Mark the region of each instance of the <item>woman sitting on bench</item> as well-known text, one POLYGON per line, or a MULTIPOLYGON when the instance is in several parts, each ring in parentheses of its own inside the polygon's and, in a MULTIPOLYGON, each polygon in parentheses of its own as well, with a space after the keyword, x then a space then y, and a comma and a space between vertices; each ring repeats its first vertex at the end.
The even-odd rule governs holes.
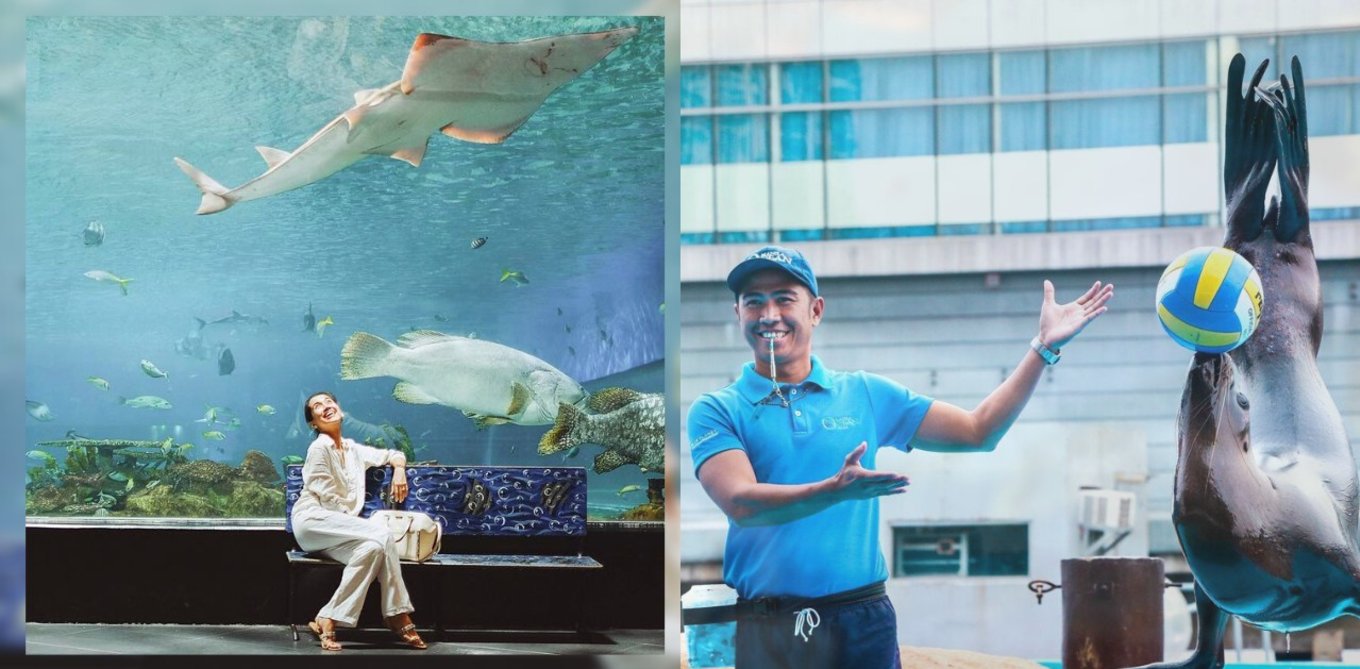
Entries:
POLYGON ((335 627, 355 627, 370 582, 379 579, 385 623, 411 648, 426 649, 409 615, 413 608, 404 584, 396 548, 385 526, 358 516, 363 506, 366 468, 393 465, 392 498, 401 503, 408 493, 405 470, 405 457, 398 451, 378 449, 341 437, 341 426, 344 415, 333 394, 319 391, 307 399, 303 417, 318 435, 308 448, 302 469, 303 489, 292 510, 292 525, 297 542, 304 551, 321 554, 345 565, 338 590, 308 626, 319 637, 323 651, 338 651, 342 647, 335 639, 335 627))

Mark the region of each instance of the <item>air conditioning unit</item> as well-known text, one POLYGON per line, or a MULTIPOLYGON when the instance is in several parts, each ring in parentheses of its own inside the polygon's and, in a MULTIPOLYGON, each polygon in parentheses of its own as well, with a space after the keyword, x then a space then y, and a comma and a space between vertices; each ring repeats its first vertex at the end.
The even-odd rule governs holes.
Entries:
POLYGON ((1129 492, 1106 490, 1083 490, 1079 492, 1080 508, 1079 523, 1082 529, 1089 531, 1094 530, 1113 533, 1123 533, 1131 530, 1134 522, 1134 507, 1135 495, 1129 492))

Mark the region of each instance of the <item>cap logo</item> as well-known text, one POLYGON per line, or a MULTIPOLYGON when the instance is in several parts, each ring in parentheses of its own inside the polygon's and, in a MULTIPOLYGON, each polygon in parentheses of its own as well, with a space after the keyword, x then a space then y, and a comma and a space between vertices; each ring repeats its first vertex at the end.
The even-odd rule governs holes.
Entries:
POLYGON ((746 258, 746 260, 759 259, 763 259, 783 264, 792 264, 792 258, 787 254, 780 251, 769 250, 754 253, 746 258))

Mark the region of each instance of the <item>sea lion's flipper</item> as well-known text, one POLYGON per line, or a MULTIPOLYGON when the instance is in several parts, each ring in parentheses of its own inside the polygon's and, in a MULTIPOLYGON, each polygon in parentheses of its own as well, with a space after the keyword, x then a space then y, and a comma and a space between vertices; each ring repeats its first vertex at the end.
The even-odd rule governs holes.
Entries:
POLYGON ((1292 62, 1293 83, 1282 74, 1278 86, 1272 86, 1270 91, 1258 88, 1257 93, 1272 110, 1275 120, 1275 138, 1278 161, 1281 193, 1279 218, 1274 230, 1276 240, 1285 243, 1310 243, 1307 198, 1309 179, 1309 161, 1307 147, 1306 103, 1300 62, 1296 56, 1292 62))
POLYGON ((1253 240, 1261 233, 1265 194, 1275 168, 1277 153, 1274 128, 1275 117, 1267 101, 1260 99, 1257 89, 1270 61, 1263 61, 1253 75, 1244 93, 1242 83, 1246 60, 1239 54, 1230 62, 1224 137, 1224 189, 1227 206, 1228 247, 1234 247, 1233 243, 1253 240))
POLYGON ((1195 652, 1188 658, 1180 662, 1148 664, 1136 669, 1216 669, 1224 666, 1224 659, 1222 641, 1225 629, 1230 616, 1216 605, 1196 582, 1195 590, 1198 621, 1197 628, 1197 644, 1195 652))

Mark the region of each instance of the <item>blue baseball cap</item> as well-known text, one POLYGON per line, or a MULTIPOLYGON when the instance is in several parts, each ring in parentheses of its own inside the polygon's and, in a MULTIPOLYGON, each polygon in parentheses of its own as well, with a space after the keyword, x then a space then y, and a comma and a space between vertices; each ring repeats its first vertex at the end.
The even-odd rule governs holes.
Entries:
POLYGON ((807 287, 815 298, 819 292, 816 278, 803 255, 799 251, 777 246, 766 246, 749 255, 733 268, 726 279, 727 284, 734 294, 739 295, 743 285, 752 274, 765 269, 775 269, 782 270, 807 287))

